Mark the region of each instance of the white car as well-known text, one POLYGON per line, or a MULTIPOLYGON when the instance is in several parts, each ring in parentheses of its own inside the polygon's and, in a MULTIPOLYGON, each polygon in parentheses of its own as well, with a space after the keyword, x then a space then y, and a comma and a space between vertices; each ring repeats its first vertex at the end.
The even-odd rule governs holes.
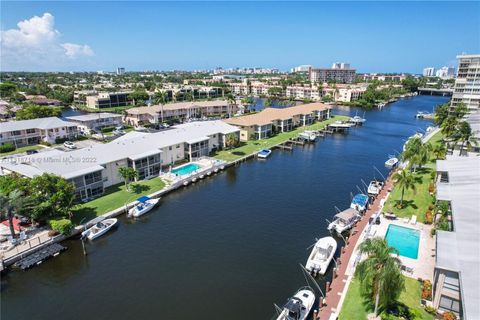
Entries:
POLYGON ((65 141, 63 145, 65 145, 63 146, 69 149, 76 149, 76 145, 73 142, 69 141, 65 141))

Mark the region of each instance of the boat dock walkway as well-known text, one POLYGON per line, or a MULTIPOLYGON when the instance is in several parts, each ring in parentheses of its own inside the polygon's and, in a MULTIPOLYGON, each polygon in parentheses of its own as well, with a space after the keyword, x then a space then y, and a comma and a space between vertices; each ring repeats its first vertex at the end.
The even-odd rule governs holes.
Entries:
POLYGON ((36 265, 40 264, 44 261, 59 254, 63 251, 67 249, 67 248, 57 243, 54 243, 41 249, 21 259, 14 264, 14 266, 24 270, 28 269, 36 265))
POLYGON ((328 291, 326 291, 325 302, 318 313, 317 319, 337 319, 341 309, 341 307, 350 283, 353 277, 352 275, 348 275, 350 261, 353 256, 358 242, 369 223, 369 219, 380 210, 383 203, 393 185, 391 175, 387 180, 383 188, 380 193, 371 205, 362 218, 353 228, 345 246, 341 250, 341 254, 337 261, 336 277, 333 278, 328 291))

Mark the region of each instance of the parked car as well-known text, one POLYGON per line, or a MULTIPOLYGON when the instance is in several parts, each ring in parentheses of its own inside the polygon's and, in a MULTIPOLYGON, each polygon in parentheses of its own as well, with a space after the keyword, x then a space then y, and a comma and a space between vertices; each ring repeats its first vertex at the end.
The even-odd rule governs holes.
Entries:
POLYGON ((65 141, 63 145, 65 145, 63 146, 69 149, 76 149, 76 145, 73 142, 69 141, 65 141))
POLYGON ((39 152, 36 150, 27 150, 26 153, 27 155, 31 155, 36 154, 39 152))

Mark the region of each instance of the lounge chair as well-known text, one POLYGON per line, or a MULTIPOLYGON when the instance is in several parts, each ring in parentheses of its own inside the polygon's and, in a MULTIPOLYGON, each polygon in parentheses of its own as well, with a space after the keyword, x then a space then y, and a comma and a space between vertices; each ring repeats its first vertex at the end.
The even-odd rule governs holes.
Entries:
POLYGON ((416 225, 417 220, 417 216, 416 215, 412 215, 411 219, 410 220, 410 224, 415 225, 416 225))

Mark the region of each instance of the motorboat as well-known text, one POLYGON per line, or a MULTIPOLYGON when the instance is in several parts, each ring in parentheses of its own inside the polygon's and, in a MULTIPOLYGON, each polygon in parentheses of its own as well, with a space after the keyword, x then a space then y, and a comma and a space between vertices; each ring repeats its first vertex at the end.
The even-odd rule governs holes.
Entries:
POLYGON ((304 131, 299 134, 299 137, 305 140, 310 141, 312 142, 316 140, 317 138, 316 134, 312 131, 304 131))
POLYGON ((356 125, 362 125, 366 120, 366 119, 361 117, 357 115, 353 117, 351 118, 350 118, 349 122, 354 123, 356 125))
POLYGON ((313 290, 309 287, 303 287, 298 290, 295 295, 288 300, 284 306, 281 313, 278 315, 277 320, 306 320, 315 302, 315 295, 313 290))
POLYGON ((315 274, 324 275, 330 264, 336 251, 337 247, 337 243, 334 238, 329 236, 319 239, 315 244, 313 248, 307 261, 305 269, 309 272, 315 274))
POLYGON ((139 198, 138 197, 137 202, 138 202, 134 207, 130 209, 129 214, 129 216, 134 217, 139 217, 153 209, 155 206, 160 200, 160 198, 154 199, 151 198, 147 196, 143 196, 139 198))
POLYGON ((352 228, 357 221, 360 217, 359 213, 356 209, 350 208, 338 213, 334 216, 334 221, 329 224, 328 229, 330 231, 335 231, 340 234, 352 228))
POLYGON ((87 238, 90 240, 93 240, 101 236, 107 232, 113 227, 115 226, 117 222, 117 218, 109 218, 111 219, 106 219, 102 221, 98 222, 88 229, 82 232, 82 237, 87 238))
POLYGON ((368 195, 362 194, 358 194, 354 196, 351 203, 351 208, 355 209, 361 213, 365 211, 367 208, 369 203, 369 199, 368 195))
POLYGON ((388 168, 392 168, 396 166, 398 164, 399 160, 397 157, 393 156, 389 156, 389 159, 385 162, 385 166, 388 168))
POLYGON ((262 149, 257 155, 257 157, 261 159, 265 159, 270 156, 270 154, 273 152, 269 149, 262 149))
POLYGON ((379 194, 384 184, 382 181, 374 180, 372 180, 369 185, 367 190, 369 195, 371 195, 375 196, 379 194))

